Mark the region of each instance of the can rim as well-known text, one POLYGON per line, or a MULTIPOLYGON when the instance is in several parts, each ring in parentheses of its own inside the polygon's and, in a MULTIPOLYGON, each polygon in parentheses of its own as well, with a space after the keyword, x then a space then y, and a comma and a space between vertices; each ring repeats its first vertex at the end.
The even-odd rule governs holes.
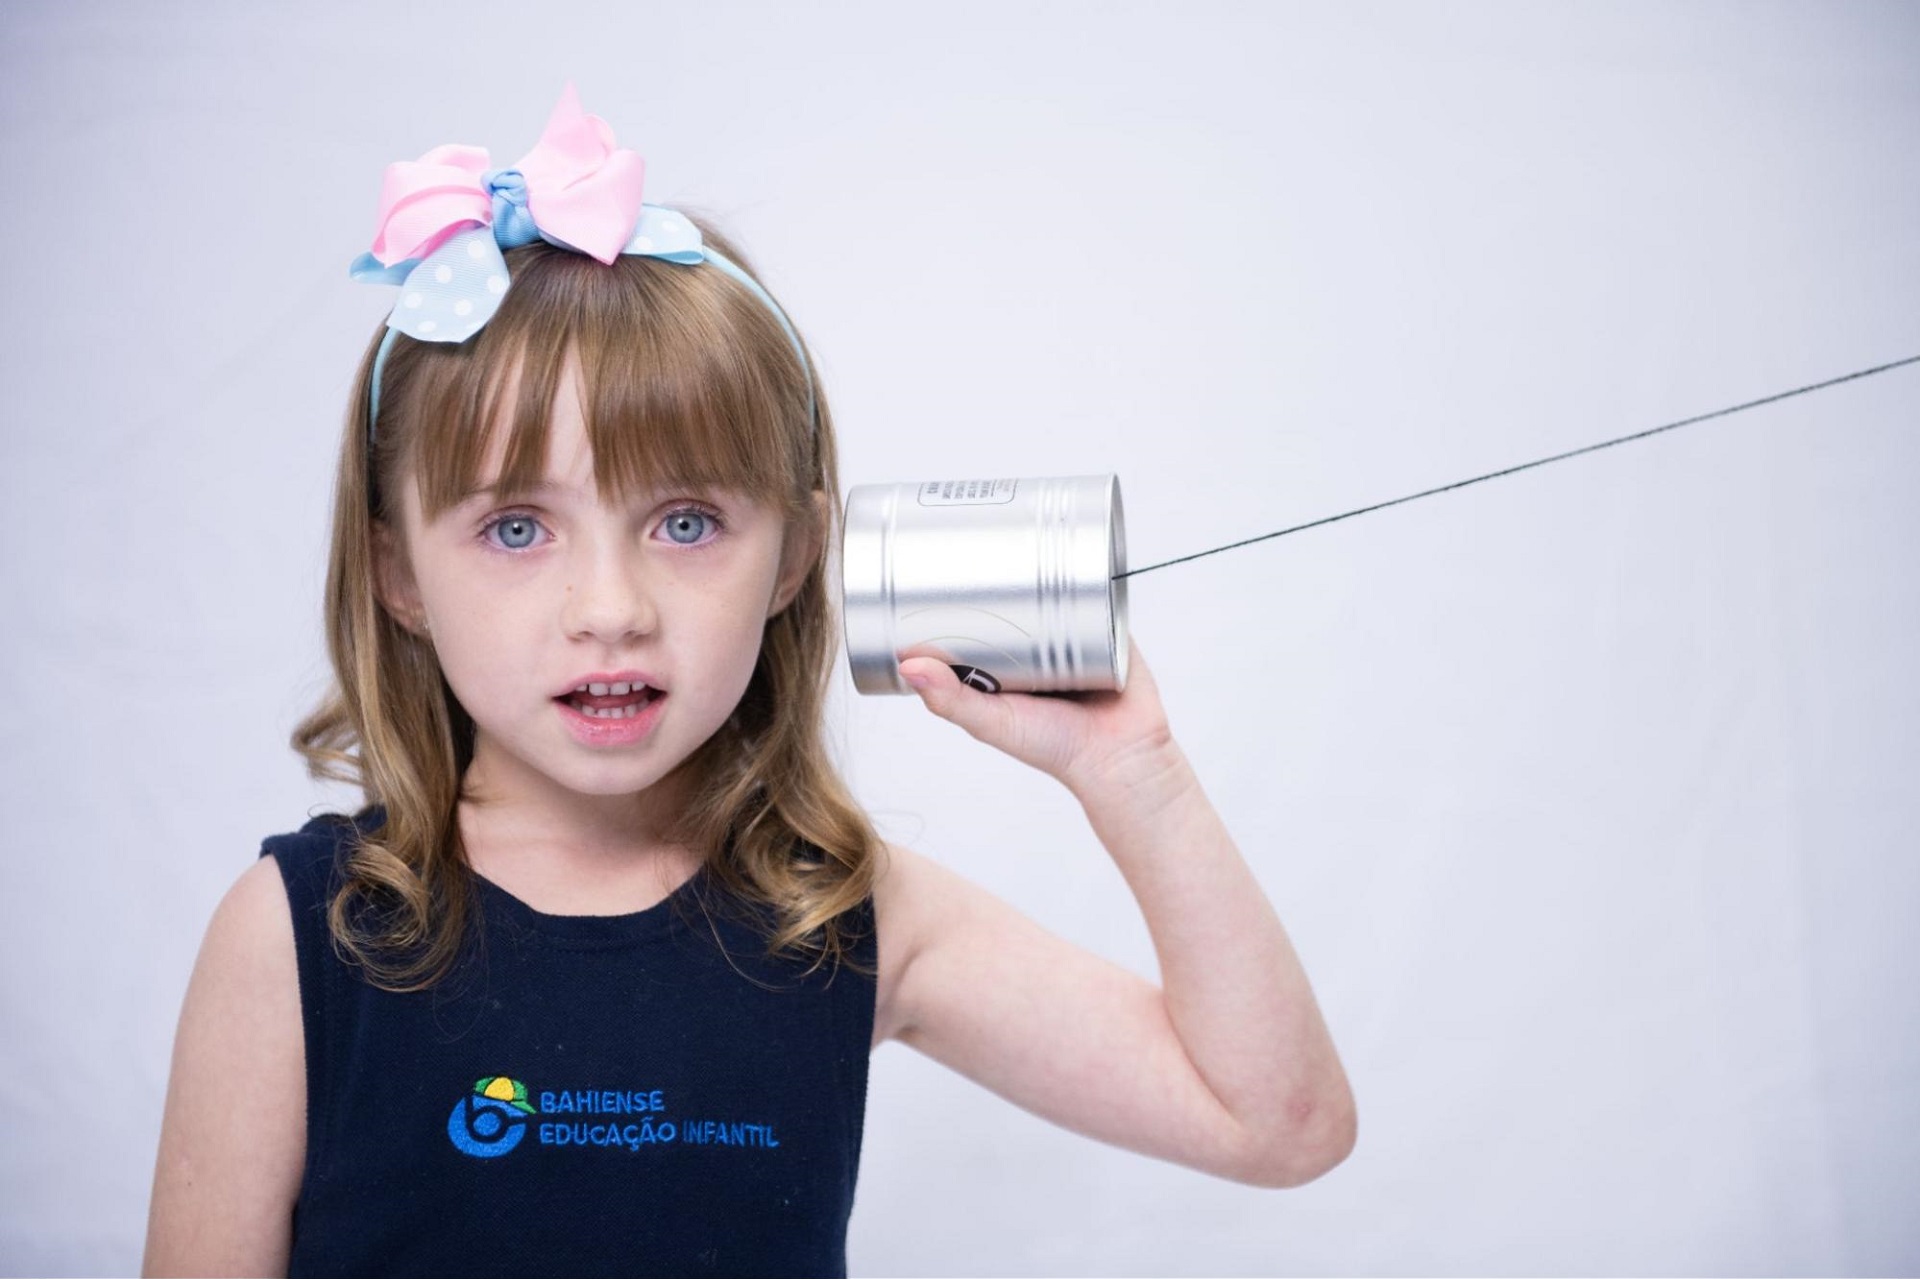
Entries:
POLYGON ((1115 675, 1115 691, 1123 691, 1128 678, 1130 654, 1126 568, 1127 560, 1125 541, 1124 507, 1117 472, 1108 475, 1110 524, 1108 540, 1110 548, 1108 590, 1109 632, 1111 665, 1115 675))

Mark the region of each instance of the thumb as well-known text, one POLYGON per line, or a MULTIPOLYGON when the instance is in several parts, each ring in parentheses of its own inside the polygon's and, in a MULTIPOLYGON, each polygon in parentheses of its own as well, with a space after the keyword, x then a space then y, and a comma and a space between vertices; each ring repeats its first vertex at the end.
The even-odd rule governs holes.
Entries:
POLYGON ((966 686, 947 663, 938 659, 920 657, 900 660, 899 667, 902 676, 920 697, 924 705, 935 714, 957 725, 979 740, 994 743, 1001 738, 1010 709, 1000 697, 966 686))

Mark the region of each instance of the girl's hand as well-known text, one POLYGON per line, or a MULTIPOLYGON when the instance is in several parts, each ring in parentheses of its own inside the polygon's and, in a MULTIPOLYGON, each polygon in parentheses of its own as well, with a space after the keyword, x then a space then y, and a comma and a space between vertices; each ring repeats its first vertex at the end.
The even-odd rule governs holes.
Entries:
POLYGON ((1080 798, 1127 789, 1167 774, 1180 760, 1154 680, 1136 642, 1130 634, 1129 673, 1124 690, 1064 694, 986 693, 963 684, 945 660, 926 656, 902 657, 899 669, 927 708, 980 740, 1058 779, 1080 798))

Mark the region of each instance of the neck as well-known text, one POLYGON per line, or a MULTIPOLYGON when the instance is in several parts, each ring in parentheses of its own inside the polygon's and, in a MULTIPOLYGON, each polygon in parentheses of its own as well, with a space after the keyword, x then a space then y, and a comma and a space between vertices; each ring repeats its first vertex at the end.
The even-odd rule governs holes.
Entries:
POLYGON ((600 879, 644 872, 653 867, 668 875, 698 863, 699 853, 672 840, 673 818, 682 810, 692 778, 679 769, 638 793, 584 794, 570 790, 488 748, 482 737, 462 782, 459 806, 459 830, 473 868, 488 873, 480 861, 496 866, 538 863, 555 874, 584 879, 600 879))

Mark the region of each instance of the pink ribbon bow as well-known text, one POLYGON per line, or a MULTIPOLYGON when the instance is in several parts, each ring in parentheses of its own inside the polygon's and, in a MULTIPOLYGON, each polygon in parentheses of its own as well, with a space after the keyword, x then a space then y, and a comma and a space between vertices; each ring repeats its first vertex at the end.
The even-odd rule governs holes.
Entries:
MULTIPOLYGON (((637 152, 616 146, 611 128, 602 118, 583 112, 573 83, 569 80, 538 143, 513 166, 524 178, 526 207, 539 231, 608 265, 614 261, 631 234, 641 212, 644 162, 637 152)), ((452 144, 435 147, 415 161, 394 162, 385 169, 372 255, 384 266, 429 255, 453 233, 469 225, 491 225, 494 219, 494 192, 488 180, 489 153, 483 148, 452 144)))

